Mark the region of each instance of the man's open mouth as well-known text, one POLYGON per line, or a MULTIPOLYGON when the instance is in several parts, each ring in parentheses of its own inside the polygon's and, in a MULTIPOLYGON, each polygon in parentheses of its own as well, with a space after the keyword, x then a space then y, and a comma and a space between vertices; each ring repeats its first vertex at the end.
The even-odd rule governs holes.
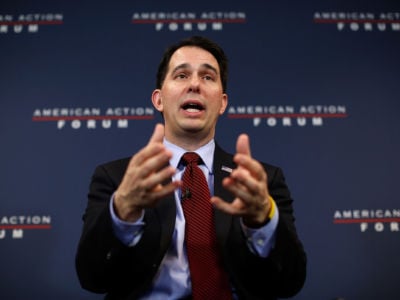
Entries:
POLYGON ((197 103, 187 103, 183 105, 182 108, 183 109, 186 111, 191 112, 198 112, 204 110, 204 108, 201 104, 197 103))

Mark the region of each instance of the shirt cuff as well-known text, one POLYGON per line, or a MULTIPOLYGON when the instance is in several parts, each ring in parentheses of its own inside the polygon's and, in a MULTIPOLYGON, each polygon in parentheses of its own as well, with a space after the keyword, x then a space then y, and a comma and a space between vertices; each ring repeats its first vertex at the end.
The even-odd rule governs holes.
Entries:
POLYGON ((113 204, 114 200, 114 193, 110 200, 109 206, 110 214, 111 214, 113 231, 117 238, 124 244, 131 247, 136 245, 139 241, 142 235, 143 231, 143 226, 146 224, 143 222, 144 214, 143 210, 141 217, 135 222, 127 222, 120 219, 115 213, 113 204))
POLYGON ((275 201, 271 198, 273 202, 273 206, 274 212, 270 219, 268 223, 262 227, 257 229, 253 229, 248 227, 243 224, 242 219, 241 222, 242 228, 247 239, 247 243, 251 251, 255 254, 261 257, 267 257, 275 245, 276 228, 278 224, 279 218, 279 212, 276 205, 275 201))

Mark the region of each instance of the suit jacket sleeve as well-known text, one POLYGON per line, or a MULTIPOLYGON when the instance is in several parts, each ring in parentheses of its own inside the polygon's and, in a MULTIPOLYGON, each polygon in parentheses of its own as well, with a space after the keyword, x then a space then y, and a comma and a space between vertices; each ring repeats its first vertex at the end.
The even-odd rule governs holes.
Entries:
POLYGON ((133 299, 149 285, 162 258, 162 254, 169 241, 161 238, 161 228, 173 229, 173 224, 163 224, 163 220, 158 215, 156 210, 146 211, 144 220, 146 224, 141 240, 135 247, 127 247, 116 238, 113 232, 109 210, 109 203, 111 196, 118 186, 125 172, 129 159, 124 159, 102 165, 97 167, 92 178, 88 195, 88 203, 83 218, 84 223, 75 261, 78 277, 82 287, 95 293, 108 293, 108 299, 133 299))

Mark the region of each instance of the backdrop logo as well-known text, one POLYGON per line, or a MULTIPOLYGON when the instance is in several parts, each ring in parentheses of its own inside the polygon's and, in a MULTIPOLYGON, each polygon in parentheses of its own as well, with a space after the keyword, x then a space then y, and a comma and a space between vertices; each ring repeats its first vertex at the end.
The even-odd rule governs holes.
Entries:
POLYGON ((375 13, 369 12, 338 12, 335 11, 331 12, 314 12, 314 22, 320 24, 335 24, 338 31, 367 31, 371 32, 373 31, 380 32, 391 31, 400 32, 400 12, 375 13))
POLYGON ((136 25, 145 24, 152 24, 157 32, 162 30, 173 31, 177 31, 181 30, 186 31, 191 31, 195 30, 204 31, 208 30, 215 31, 222 31, 224 24, 241 23, 246 23, 246 13, 241 11, 231 11, 227 12, 221 11, 209 11, 205 12, 133 12, 131 22, 136 25))
POLYGON ((51 229, 51 217, 47 215, 34 215, 30 216, 24 215, 14 215, 12 216, 4 216, 0 217, 0 240, 5 239, 8 235, 13 239, 22 239, 24 236, 24 230, 46 230, 51 229))
POLYGON ((378 232, 388 231, 393 232, 399 232, 400 213, 400 209, 350 209, 346 210, 336 210, 334 213, 333 220, 334 224, 358 224, 361 232, 371 231, 378 232))
POLYGON ((263 126, 274 127, 280 126, 283 127, 303 127, 308 126, 319 127, 323 126, 325 119, 340 119, 345 118, 348 116, 346 107, 342 105, 302 105, 298 106, 284 105, 243 105, 241 106, 229 106, 227 114, 228 118, 235 119, 252 119, 253 125, 255 127, 263 126))
POLYGON ((78 129, 89 129, 91 130, 100 128, 105 129, 117 128, 118 129, 127 129, 131 120, 149 120, 154 119, 154 107, 111 107, 104 109, 97 107, 75 107, 73 108, 38 108, 33 111, 32 121, 37 122, 51 122, 56 124, 57 129, 61 130, 69 128, 77 130, 78 129))
POLYGON ((40 26, 49 25, 59 25, 63 24, 63 14, 57 13, 35 13, 33 14, 20 14, 16 15, 8 14, 0 14, 0 34, 11 33, 21 33, 25 32, 30 33, 37 33, 40 26))

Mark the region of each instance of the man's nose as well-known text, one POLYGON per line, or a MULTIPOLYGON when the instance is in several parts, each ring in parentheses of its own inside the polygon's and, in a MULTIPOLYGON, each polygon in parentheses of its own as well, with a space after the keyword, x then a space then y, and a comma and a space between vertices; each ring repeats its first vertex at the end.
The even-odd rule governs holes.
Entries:
POLYGON ((199 91, 200 83, 200 78, 197 76, 192 76, 190 82, 190 84, 189 91, 193 92, 197 92, 199 91))

